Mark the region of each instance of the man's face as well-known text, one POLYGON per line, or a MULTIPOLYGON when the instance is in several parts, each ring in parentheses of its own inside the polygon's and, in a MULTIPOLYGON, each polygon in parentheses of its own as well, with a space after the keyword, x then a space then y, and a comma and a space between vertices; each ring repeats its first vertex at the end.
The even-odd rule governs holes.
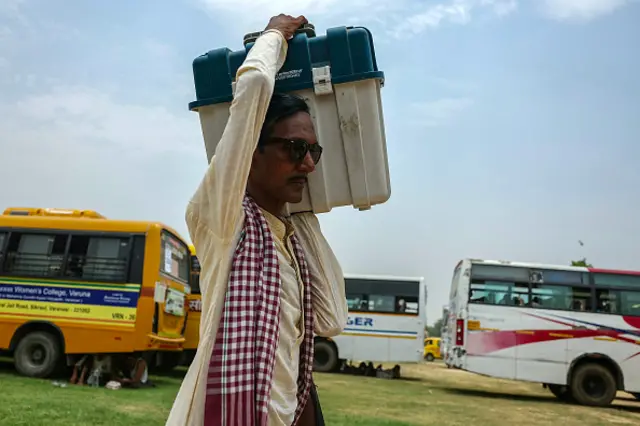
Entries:
POLYGON ((276 123, 271 134, 263 148, 262 153, 258 148, 254 154, 249 179, 252 187, 257 189, 277 202, 286 203, 297 203, 301 201, 307 181, 307 175, 315 170, 315 165, 309 153, 300 161, 296 162, 292 160, 289 141, 294 140, 298 141, 302 140, 311 145, 317 144, 317 140, 310 115, 303 112, 299 112, 276 123))

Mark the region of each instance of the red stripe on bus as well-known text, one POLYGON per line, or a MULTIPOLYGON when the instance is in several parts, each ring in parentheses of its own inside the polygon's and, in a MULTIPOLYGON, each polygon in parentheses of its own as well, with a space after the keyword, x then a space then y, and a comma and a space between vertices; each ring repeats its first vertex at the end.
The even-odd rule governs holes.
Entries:
POLYGON ((608 274, 625 275, 640 276, 640 271, 615 270, 611 269, 590 268, 586 268, 592 273, 604 273, 608 274))
POLYGON ((482 355, 501 350, 529 344, 560 340, 565 340, 594 337, 608 337, 634 344, 638 344, 636 340, 625 337, 614 331, 600 330, 587 330, 583 329, 573 330, 559 330, 515 330, 492 332, 487 332, 473 333, 467 336, 467 341, 466 348, 469 355, 482 355))
POLYGON ((140 292, 140 296, 143 297, 153 297, 154 295, 155 288, 153 287, 143 287, 140 292))
POLYGON ((632 316, 622 316, 623 320, 629 325, 637 329, 640 329, 640 317, 632 316))

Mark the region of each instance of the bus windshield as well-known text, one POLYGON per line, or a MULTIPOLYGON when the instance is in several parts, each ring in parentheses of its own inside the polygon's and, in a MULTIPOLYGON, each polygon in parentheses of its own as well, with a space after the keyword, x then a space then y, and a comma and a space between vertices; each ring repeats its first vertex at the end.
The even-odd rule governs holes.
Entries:
POLYGON ((183 242, 175 237, 167 231, 163 231, 161 239, 161 271, 169 275, 173 278, 184 283, 189 283, 190 261, 188 246, 183 242))

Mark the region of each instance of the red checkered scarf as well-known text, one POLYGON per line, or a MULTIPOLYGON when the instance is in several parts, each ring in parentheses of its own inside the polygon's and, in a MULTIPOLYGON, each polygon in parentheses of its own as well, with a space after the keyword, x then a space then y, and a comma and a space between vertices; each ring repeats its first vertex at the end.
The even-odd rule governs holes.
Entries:
MULTIPOLYGON (((209 366, 205 407, 205 426, 266 426, 268 422, 268 410, 276 350, 279 334, 280 291, 281 285, 277 254, 273 239, 265 218, 254 200, 247 195, 243 202, 245 218, 242 234, 234 255, 222 314, 209 366)), ((309 274, 303 252, 294 234, 291 238, 304 286, 304 338, 301 346, 297 396, 298 404, 294 419, 294 424, 300 416, 309 396, 313 363, 313 321, 309 274)))

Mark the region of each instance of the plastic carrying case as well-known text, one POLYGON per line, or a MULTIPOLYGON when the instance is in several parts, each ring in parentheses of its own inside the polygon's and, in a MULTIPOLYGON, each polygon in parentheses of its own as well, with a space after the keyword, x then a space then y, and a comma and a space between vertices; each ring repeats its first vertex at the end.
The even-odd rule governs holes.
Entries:
MULTIPOLYGON (((307 188, 301 202, 287 206, 289 213, 312 211, 316 213, 328 212, 335 207, 350 205, 360 210, 367 210, 372 206, 386 202, 390 196, 390 179, 380 90, 384 83, 384 74, 377 66, 372 35, 368 29, 361 27, 339 27, 327 29, 326 35, 316 36, 312 25, 306 25, 290 40, 286 61, 276 77, 275 92, 292 92, 304 98, 309 106, 319 143, 323 146, 323 155, 314 172, 309 175, 307 188)), ((236 73, 260 33, 250 33, 245 36, 245 50, 234 51, 226 48, 216 49, 198 57, 192 62, 197 100, 189 104, 189 109, 198 112, 208 160, 210 162, 228 120, 230 104, 233 98, 236 73)))

